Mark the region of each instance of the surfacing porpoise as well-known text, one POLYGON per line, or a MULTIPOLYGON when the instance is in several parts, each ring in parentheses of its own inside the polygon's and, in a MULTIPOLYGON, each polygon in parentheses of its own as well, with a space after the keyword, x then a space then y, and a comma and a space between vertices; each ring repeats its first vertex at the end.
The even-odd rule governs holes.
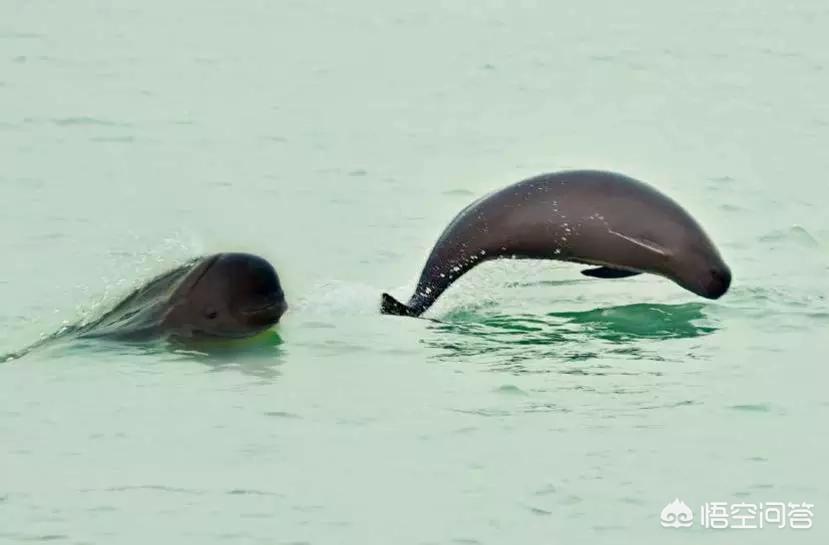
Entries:
POLYGON ((100 318, 82 328, 77 334, 81 338, 100 337, 137 341, 163 337, 173 337, 181 339, 235 339, 253 336, 275 325, 287 309, 284 293, 274 267, 266 260, 255 255, 240 253, 222 253, 196 259, 159 276, 131 294, 100 318))
POLYGON ((283 290, 274 267, 266 260, 255 255, 240 253, 221 253, 195 259, 160 275, 137 289, 100 317, 88 323, 69 326, 21 351, 0 357, 0 363, 21 357, 38 348, 57 340, 71 337, 82 339, 108 339, 127 342, 142 342, 163 339, 190 341, 238 339, 253 337, 277 324, 287 307, 283 290))

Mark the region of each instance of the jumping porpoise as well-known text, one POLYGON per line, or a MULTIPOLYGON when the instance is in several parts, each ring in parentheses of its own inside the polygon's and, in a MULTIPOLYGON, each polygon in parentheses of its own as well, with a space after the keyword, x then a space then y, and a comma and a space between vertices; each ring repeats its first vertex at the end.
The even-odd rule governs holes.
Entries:
POLYGON ((429 255, 414 293, 405 305, 386 293, 382 295, 381 313, 420 317, 454 281, 480 263, 498 258, 549 259, 592 265, 581 273, 596 278, 621 278, 643 273, 651 273, 665 277, 699 296, 715 299, 725 294, 731 284, 731 272, 713 243, 693 217, 674 201, 643 182, 617 173, 589 170, 580 170, 545 174, 513 184, 475 201, 460 212, 445 229, 429 255))

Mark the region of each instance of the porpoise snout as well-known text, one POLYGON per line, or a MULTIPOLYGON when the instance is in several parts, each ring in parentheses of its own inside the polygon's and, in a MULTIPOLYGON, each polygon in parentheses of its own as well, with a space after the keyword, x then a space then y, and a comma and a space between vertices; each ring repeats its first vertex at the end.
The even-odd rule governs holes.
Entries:
POLYGON ((728 266, 724 265, 710 269, 708 277, 703 290, 701 296, 711 299, 717 299, 724 295, 729 289, 732 279, 732 275, 728 266))
POLYGON ((238 299, 238 311, 244 318, 247 323, 254 326, 267 326, 277 323, 288 307, 282 287, 274 267, 266 260, 257 256, 242 254, 233 254, 229 259, 235 262, 237 270, 234 276, 238 299))
POLYGON ((278 275, 274 267, 265 259, 255 255, 243 253, 225 253, 219 255, 210 268, 210 275, 206 278, 213 283, 204 287, 208 296, 220 298, 228 311, 225 325, 230 324, 231 329, 253 331, 269 327, 277 323, 288 307, 278 275))

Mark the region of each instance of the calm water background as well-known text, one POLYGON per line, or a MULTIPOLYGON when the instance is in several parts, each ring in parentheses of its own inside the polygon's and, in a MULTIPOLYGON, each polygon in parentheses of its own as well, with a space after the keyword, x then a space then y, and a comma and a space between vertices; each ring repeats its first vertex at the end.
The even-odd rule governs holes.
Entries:
POLYGON ((188 257, 221 250, 248 250, 267 256, 279 269, 292 308, 275 336, 239 353, 61 343, 0 366, 0 542, 266 544, 826 543, 829 528, 827 353, 829 349, 829 183, 829 6, 824 1, 778 2, 414 2, 31 2, 0 0, 0 353, 17 350, 66 323, 96 315, 138 283, 188 257), (547 262, 486 264, 445 295, 427 321, 382 317, 375 311, 381 289, 406 297, 439 230, 468 202, 485 192, 540 172, 573 167, 609 168, 646 180, 682 202, 706 227, 734 269, 734 289, 721 301, 707 302, 655 277, 606 282, 581 277, 575 267, 547 262), (658 513, 675 496, 695 507, 706 501, 806 501, 816 504, 813 530, 665 530, 658 513))

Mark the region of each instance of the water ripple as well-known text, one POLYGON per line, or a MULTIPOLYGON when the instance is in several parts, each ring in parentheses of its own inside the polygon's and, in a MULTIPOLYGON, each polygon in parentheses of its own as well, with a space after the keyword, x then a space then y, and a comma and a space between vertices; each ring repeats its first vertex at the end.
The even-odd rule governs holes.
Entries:
MULTIPOLYGON (((713 334, 718 328, 717 322, 708 315, 705 304, 700 303, 676 304, 637 304, 600 308, 577 312, 556 312, 543 315, 518 315, 490 314, 485 309, 461 310, 450 313, 441 321, 429 326, 436 334, 422 340, 424 344, 440 350, 440 359, 456 359, 460 357, 497 357, 501 369, 519 371, 525 361, 536 358, 554 358, 559 361, 587 361, 599 356, 662 361, 665 357, 651 352, 653 342, 675 339, 688 339, 713 334)), ((561 372, 581 373, 596 372, 581 367, 561 372)))
POLYGON ((75 117, 56 118, 51 120, 55 125, 63 127, 88 126, 111 127, 127 127, 131 126, 129 123, 113 121, 89 116, 79 116, 75 117))

